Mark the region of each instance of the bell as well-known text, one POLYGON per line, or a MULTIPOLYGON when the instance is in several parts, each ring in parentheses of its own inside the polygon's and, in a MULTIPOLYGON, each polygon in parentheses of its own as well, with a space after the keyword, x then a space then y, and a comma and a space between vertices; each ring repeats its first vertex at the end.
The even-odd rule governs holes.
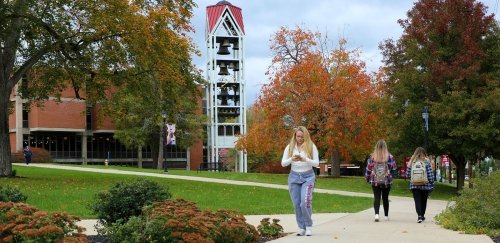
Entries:
POLYGON ((229 75, 228 69, 225 63, 223 62, 218 66, 220 67, 220 71, 219 71, 218 75, 229 75))
POLYGON ((229 55, 230 53, 228 49, 228 47, 221 46, 218 51, 217 54, 220 55, 229 55))
POLYGON ((221 44, 222 47, 230 47, 231 45, 230 41, 228 40, 230 39, 224 39, 221 44))
POLYGON ((237 71, 241 70, 239 68, 239 63, 237 62, 235 63, 230 63, 229 69, 230 68, 234 70, 232 71, 237 71))
POLYGON ((217 53, 219 55, 229 55, 230 53, 228 49, 231 45, 229 41, 229 39, 224 39, 222 43, 220 45, 219 49, 217 53))
POLYGON ((237 41, 233 43, 233 45, 232 49, 235 50, 239 50, 240 49, 239 46, 239 42, 237 41))

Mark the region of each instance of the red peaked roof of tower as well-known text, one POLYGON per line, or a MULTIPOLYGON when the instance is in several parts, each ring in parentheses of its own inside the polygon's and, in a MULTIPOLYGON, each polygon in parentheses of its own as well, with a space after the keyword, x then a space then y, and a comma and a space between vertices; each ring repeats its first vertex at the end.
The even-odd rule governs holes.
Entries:
POLYGON ((235 20, 241 29, 242 32, 245 33, 244 30, 243 18, 242 15, 241 8, 237 7, 233 5, 227 1, 221 1, 214 5, 207 6, 207 15, 209 32, 211 33, 213 30, 217 21, 220 17, 227 6, 229 10, 235 19, 235 20))

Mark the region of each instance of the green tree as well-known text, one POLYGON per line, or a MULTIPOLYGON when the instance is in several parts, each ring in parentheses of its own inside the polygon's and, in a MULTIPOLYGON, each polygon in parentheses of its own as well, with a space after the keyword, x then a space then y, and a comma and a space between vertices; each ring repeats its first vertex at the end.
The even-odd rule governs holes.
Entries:
MULTIPOLYGON (((192 31, 189 21, 195 3, 191 0, 147 1, 100 0, 92 1, 75 0, 39 1, 13 0, 0 2, 0 172, 0 176, 12 176, 8 123, 9 100, 15 87, 23 77, 28 77, 19 90, 22 97, 34 101, 42 101, 51 96, 58 96, 60 90, 70 87, 74 89, 77 97, 86 100, 87 104, 107 107, 114 88, 128 85, 139 80, 156 81, 158 85, 155 93, 148 94, 147 97, 157 96, 165 100, 173 94, 184 93, 196 100, 193 82, 200 76, 190 62, 189 54, 197 51, 186 33, 192 31)), ((158 107, 154 111, 157 115, 150 115, 151 121, 155 123, 159 133, 161 112, 156 111, 166 110, 182 112, 181 103, 166 101, 157 103, 158 107)), ((179 114, 174 112, 168 115, 175 117, 179 114)))
MULTIPOLYGON (((200 140, 203 133, 202 126, 206 121, 205 117, 198 112, 201 108, 198 103, 200 95, 200 91, 197 86, 198 82, 202 77, 198 77, 198 79, 179 85, 170 86, 166 85, 162 85, 163 91, 158 93, 158 80, 149 78, 139 78, 132 81, 123 86, 115 93, 106 108, 114 118, 114 123, 117 127, 115 134, 115 138, 119 139, 122 143, 129 147, 141 148, 149 145, 152 149, 153 159, 153 168, 162 168, 161 158, 163 157, 163 148, 160 144, 163 142, 164 136, 160 137, 160 131, 164 129, 162 125, 163 121, 160 115, 163 111, 167 113, 167 123, 176 123, 176 145, 182 148, 187 148, 195 142, 200 140), (161 97, 160 94, 167 94, 167 97, 161 97), (182 92, 184 95, 177 95, 182 92)), ((186 73, 186 74, 186 81, 198 76, 186 73)))
POLYGON ((458 180, 457 188, 463 188, 466 160, 474 161, 481 152, 497 157, 500 150, 500 92, 499 85, 500 79, 499 64, 500 38, 498 26, 492 15, 486 15, 486 8, 482 3, 471 0, 447 1, 431 0, 420 0, 407 14, 408 19, 398 20, 405 33, 396 41, 388 40, 381 44, 388 81, 388 94, 391 98, 392 114, 397 114, 392 119, 393 146, 399 151, 409 155, 416 147, 424 145, 424 135, 421 111, 425 105, 430 108, 429 152, 433 154, 449 154, 458 168, 457 173, 458 180))

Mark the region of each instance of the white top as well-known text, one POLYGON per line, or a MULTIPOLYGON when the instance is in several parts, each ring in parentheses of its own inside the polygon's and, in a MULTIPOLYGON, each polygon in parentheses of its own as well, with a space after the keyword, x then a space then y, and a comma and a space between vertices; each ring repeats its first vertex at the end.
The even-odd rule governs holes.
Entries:
POLYGON ((319 157, 317 147, 313 144, 312 158, 308 158, 308 157, 305 152, 306 151, 299 151, 297 145, 295 145, 292 155, 292 156, 295 155, 299 154, 303 159, 302 161, 293 161, 291 156, 290 158, 289 156, 289 144, 284 151, 281 163, 282 166, 285 167, 291 164, 291 170, 297 172, 305 172, 311 170, 313 166, 316 167, 319 165, 319 157))

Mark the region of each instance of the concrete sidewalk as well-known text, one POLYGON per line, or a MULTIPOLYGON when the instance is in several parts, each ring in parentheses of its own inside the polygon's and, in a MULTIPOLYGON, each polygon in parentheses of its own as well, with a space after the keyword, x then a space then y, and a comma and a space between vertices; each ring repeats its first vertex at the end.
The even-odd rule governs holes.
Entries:
MULTIPOLYGON (((420 224, 416 222, 417 218, 412 198, 390 196, 390 206, 389 221, 374 222, 374 213, 372 208, 357 213, 347 214, 342 213, 328 214, 313 214, 313 236, 296 236, 292 234, 273 241, 272 242, 357 242, 369 242, 400 243, 404 242, 427 243, 467 243, 471 242, 478 243, 490 243, 494 242, 486 235, 468 235, 442 228, 434 223, 434 216, 442 211, 447 205, 447 201, 435 200, 429 200, 427 208, 426 221, 420 224)), ((38 167, 117 174, 124 174, 201 181, 228 184, 257 186, 288 190, 287 186, 262 183, 247 182, 207 178, 150 173, 127 171, 122 171, 114 169, 100 169, 42 164, 30 164, 29 167, 38 167)), ((261 218, 278 218, 286 233, 296 232, 297 228, 294 215, 246 215, 247 222, 255 226, 259 225, 261 218)), ((357 193, 323 189, 315 189, 315 193, 324 193, 366 197, 373 197, 367 193, 357 193)), ((79 224, 87 229, 87 235, 97 234, 94 229, 95 220, 82 220, 79 224)), ((27 166, 22 163, 15 165, 27 166)), ((381 205, 381 213, 384 211, 381 205)))
POLYGON ((445 201, 433 200, 429 200, 426 215, 426 221, 420 224, 416 222, 417 218, 412 198, 391 200, 389 214, 389 221, 384 221, 382 218, 380 222, 374 222, 374 213, 372 208, 358 213, 349 214, 343 217, 333 218, 328 221, 314 221, 313 234, 311 237, 290 235, 271 242, 329 242, 364 243, 368 242, 385 243, 400 243, 404 242, 427 243, 488 243, 494 242, 487 235, 467 235, 442 228, 434 223, 434 216, 439 213, 445 208, 447 203, 445 201))

